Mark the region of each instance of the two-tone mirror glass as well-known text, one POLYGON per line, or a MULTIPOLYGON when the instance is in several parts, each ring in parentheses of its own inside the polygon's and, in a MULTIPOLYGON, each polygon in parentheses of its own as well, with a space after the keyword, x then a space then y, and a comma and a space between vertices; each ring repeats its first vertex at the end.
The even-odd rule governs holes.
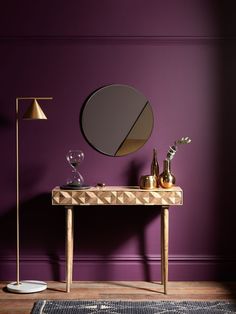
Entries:
POLYGON ((149 102, 144 95, 131 86, 116 84, 103 87, 93 93, 86 102, 82 110, 81 117, 81 126, 83 134, 91 146, 100 152, 110 156, 123 156, 136 151, 143 146, 150 136, 153 128, 153 113, 149 102))

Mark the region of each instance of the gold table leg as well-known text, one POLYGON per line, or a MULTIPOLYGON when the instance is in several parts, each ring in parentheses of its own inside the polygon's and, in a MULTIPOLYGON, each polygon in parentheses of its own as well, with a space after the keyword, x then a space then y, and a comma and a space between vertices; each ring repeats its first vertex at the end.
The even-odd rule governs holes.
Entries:
POLYGON ((168 274, 168 248, 169 228, 169 206, 162 206, 161 213, 161 255, 162 275, 162 282, 164 285, 164 293, 167 294, 168 274))
POLYGON ((73 206, 68 206, 64 207, 66 208, 66 292, 70 292, 71 285, 72 283, 73 263, 73 206))

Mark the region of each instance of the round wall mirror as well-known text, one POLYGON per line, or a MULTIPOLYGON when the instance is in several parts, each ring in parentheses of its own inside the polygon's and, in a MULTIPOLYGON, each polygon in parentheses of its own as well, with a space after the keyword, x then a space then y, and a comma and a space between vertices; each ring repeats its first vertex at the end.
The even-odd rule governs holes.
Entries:
POLYGON ((153 116, 152 109, 149 102, 144 95, 131 86, 116 84, 103 87, 93 93, 85 103, 81 113, 81 125, 82 131, 86 139, 93 148, 104 154, 111 156, 123 156, 136 151, 142 147, 151 135, 153 127, 153 116))

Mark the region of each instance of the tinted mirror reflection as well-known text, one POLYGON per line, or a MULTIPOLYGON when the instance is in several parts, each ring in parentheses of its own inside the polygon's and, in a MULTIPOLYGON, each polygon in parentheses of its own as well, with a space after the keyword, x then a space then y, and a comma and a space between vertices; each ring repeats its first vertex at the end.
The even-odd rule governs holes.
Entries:
POLYGON ((84 136, 91 146, 100 152, 110 156, 123 156, 136 151, 143 146, 150 136, 153 128, 153 116, 152 109, 149 102, 145 96, 131 86, 116 84, 112 85, 106 86, 94 92, 87 100, 83 108, 81 116, 81 126, 84 136))

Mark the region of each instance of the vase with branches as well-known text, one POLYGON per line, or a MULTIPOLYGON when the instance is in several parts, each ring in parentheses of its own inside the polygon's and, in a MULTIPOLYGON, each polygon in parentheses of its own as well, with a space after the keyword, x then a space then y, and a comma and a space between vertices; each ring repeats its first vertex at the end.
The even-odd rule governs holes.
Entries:
POLYGON ((164 188, 170 188, 175 184, 176 180, 174 175, 172 174, 171 169, 171 161, 174 157, 177 151, 179 146, 183 144, 189 144, 191 141, 192 140, 188 137, 183 137, 180 139, 175 141, 173 145, 171 146, 170 146, 165 159, 163 162, 163 171, 160 175, 159 180, 159 184, 164 188))

